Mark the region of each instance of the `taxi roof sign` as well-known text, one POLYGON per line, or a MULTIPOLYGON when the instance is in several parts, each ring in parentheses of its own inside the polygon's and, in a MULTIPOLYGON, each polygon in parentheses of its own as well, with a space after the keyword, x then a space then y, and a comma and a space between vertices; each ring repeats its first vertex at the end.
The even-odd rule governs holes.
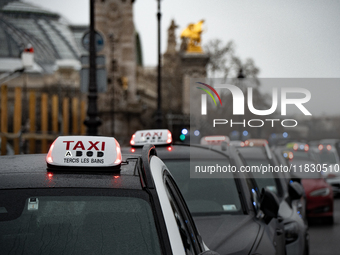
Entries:
POLYGON ((61 170, 68 168, 68 169, 73 168, 107 168, 120 166, 122 160, 120 146, 116 139, 112 137, 88 136, 60 136, 52 144, 46 157, 46 161, 49 168, 57 168, 61 170))
POLYGON ((305 143, 297 142, 295 143, 290 143, 286 144, 286 148, 291 149, 293 149, 295 151, 304 151, 308 152, 309 148, 309 145, 305 143))
POLYGON ((268 142, 266 139, 249 139, 245 141, 245 145, 248 146, 252 147, 253 146, 264 146, 269 143, 268 142))
POLYGON ((161 145, 168 145, 172 143, 172 136, 171 132, 167 129, 152 129, 150 130, 139 130, 135 132, 132 136, 130 141, 130 145, 133 146, 142 146, 146 144, 161 145))
POLYGON ((221 145, 223 141, 229 144, 230 140, 228 136, 222 135, 214 135, 212 136, 205 136, 201 138, 200 144, 203 145, 221 145))

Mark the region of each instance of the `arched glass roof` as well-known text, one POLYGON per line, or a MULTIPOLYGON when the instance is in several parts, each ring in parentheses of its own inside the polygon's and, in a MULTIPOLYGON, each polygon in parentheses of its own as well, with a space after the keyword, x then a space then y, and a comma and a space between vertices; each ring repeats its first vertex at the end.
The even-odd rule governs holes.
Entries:
POLYGON ((6 4, 0 11, 0 58, 16 58, 20 57, 20 53, 26 45, 31 44, 33 45, 35 56, 35 62, 47 73, 53 72, 57 68, 56 63, 65 63, 68 59, 72 65, 76 65, 75 68, 79 68, 80 51, 69 25, 62 21, 60 15, 51 12, 25 2, 14 1, 6 4))

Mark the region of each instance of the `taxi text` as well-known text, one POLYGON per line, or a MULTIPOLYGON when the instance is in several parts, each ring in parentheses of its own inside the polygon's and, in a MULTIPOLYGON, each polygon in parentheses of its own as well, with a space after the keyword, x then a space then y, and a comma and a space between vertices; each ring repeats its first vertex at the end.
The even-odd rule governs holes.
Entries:
POLYGON ((64 163, 85 163, 83 164, 93 163, 104 164, 104 159, 86 158, 64 158, 64 163))

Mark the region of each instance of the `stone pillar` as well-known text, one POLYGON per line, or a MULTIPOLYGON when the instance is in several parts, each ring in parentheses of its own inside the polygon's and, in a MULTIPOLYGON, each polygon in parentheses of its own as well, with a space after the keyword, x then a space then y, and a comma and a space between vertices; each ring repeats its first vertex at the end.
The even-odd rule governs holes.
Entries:
POLYGON ((121 129, 120 126, 127 126, 127 115, 123 111, 128 112, 135 111, 136 107, 136 74, 137 70, 136 63, 135 34, 135 30, 133 22, 133 0, 128 0, 124 1, 120 0, 96 0, 96 30, 103 35, 105 44, 103 50, 97 55, 104 55, 106 59, 106 68, 108 81, 108 85, 106 93, 100 93, 98 101, 98 105, 103 123, 101 127, 101 134, 108 135, 112 134, 123 137, 131 135, 127 129, 121 129))
POLYGON ((182 110, 183 114, 190 114, 190 88, 191 84, 190 79, 195 78, 195 79, 200 78, 206 78, 206 66, 209 60, 208 54, 202 53, 195 53, 181 52, 181 66, 183 73, 182 83, 183 85, 183 94, 182 92, 183 97, 182 102, 183 100, 182 110))
POLYGON ((127 86, 128 96, 128 100, 133 104, 136 100, 136 60, 136 49, 135 34, 135 30, 133 22, 133 8, 132 3, 127 2, 127 3, 122 4, 122 10, 124 14, 123 23, 121 29, 122 63, 123 72, 123 76, 127 78, 128 88, 127 86))
POLYGON ((180 59, 179 52, 176 50, 177 46, 175 32, 178 26, 176 25, 173 19, 168 29, 168 40, 167 49, 163 56, 162 79, 162 108, 163 114, 174 113, 180 114, 182 110, 182 97, 181 99, 182 91, 182 81, 180 63, 180 59))
POLYGON ((108 85, 109 88, 113 83, 115 94, 115 100, 120 102, 114 102, 125 109, 127 101, 133 104, 136 100, 136 67, 135 30, 133 22, 133 1, 109 0, 105 1, 96 1, 96 28, 104 37, 105 42, 104 49, 98 53, 106 56, 106 68, 109 80, 112 80, 108 85), (123 100, 123 94, 126 89, 127 91, 127 98, 123 100), (123 79, 127 81, 127 87, 124 87, 122 81, 123 79))

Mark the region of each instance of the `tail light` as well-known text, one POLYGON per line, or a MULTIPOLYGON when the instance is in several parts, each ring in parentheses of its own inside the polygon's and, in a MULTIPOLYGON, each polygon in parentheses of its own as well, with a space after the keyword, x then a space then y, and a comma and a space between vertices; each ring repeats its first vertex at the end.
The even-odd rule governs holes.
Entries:
POLYGON ((117 157, 114 163, 116 164, 120 164, 122 160, 122 156, 120 146, 118 142, 116 141, 118 140, 115 140, 116 143, 116 147, 117 157))
POLYGON ((168 131, 168 136, 167 134, 168 139, 167 137, 167 143, 170 143, 168 144, 172 143, 172 135, 170 131, 168 131))
POLYGON ((295 151, 298 150, 298 144, 294 144, 293 148, 295 151))
POLYGON ((132 136, 130 141, 130 145, 133 145, 131 146, 135 145, 135 144, 134 137, 135 139, 135 134, 133 135, 132 136))
POLYGON ((291 161, 294 157, 294 156, 293 152, 289 152, 288 157, 291 161))

